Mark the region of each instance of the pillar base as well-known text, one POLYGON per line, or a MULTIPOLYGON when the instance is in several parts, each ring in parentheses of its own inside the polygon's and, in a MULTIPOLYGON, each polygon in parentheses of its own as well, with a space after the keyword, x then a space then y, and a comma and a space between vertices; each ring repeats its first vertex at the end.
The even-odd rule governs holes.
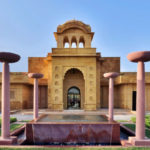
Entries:
POLYGON ((17 137, 15 136, 11 136, 11 137, 7 139, 2 139, 4 138, 0 137, 0 145, 12 145, 17 144, 17 137))
POLYGON ((135 138, 137 137, 129 137, 129 141, 128 139, 129 143, 130 143, 135 146, 150 146, 150 139, 144 138, 146 139, 138 140, 135 138))

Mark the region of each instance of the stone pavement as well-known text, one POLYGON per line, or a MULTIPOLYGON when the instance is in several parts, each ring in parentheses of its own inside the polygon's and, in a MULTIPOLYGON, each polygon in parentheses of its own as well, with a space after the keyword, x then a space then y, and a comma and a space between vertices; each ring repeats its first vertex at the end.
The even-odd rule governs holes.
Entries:
MULTIPOLYGON (((78 114, 85 115, 83 114, 95 115, 99 115, 101 114, 108 115, 108 109, 101 109, 96 111, 92 111, 76 110, 70 110, 58 111, 54 111, 47 109, 40 109, 39 114, 39 115, 44 114, 78 114)), ((16 112, 14 111, 11 113, 11 117, 16 117, 18 121, 25 120, 32 120, 33 118, 33 111, 32 109, 28 109, 26 110, 16 111, 16 112)), ((135 116, 135 112, 132 112, 128 110, 122 109, 115 109, 114 112, 114 119, 117 120, 127 120, 129 121, 131 117, 135 116)), ((149 114, 150 114, 150 112, 146 112, 149 114)))

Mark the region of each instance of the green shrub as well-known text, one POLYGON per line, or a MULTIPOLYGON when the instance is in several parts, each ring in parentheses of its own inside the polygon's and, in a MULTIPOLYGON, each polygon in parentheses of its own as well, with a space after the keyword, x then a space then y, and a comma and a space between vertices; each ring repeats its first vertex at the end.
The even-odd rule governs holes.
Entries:
POLYGON ((134 123, 136 123, 136 117, 131 117, 131 121, 134 123))
POLYGON ((150 138, 150 130, 146 129, 145 133, 148 138, 150 138))
POLYGON ((10 118, 10 123, 16 122, 17 120, 17 118, 13 117, 10 118))
POLYGON ((150 128, 150 115, 146 115, 145 120, 145 124, 147 128, 150 128))
POLYGON ((133 131, 135 131, 135 124, 124 124, 124 126, 125 126, 133 131))
MULTIPOLYGON (((123 125, 135 132, 135 128, 136 128, 135 124, 125 124, 123 125)), ((146 129, 145 131, 145 135, 149 138, 150 138, 150 130, 146 129)))
POLYGON ((118 122, 128 122, 128 120, 115 120, 118 122))

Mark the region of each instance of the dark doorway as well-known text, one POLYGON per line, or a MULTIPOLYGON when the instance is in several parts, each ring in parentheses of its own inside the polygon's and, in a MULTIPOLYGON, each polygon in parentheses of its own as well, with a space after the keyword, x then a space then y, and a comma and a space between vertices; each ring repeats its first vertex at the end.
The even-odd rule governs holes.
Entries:
POLYGON ((133 91, 132 94, 132 110, 135 111, 136 111, 136 91, 133 91))
POLYGON ((67 99, 67 108, 70 109, 80 109, 80 96, 81 98, 80 94, 80 90, 76 87, 72 87, 68 90, 67 99))
POLYGON ((47 108, 48 104, 48 100, 47 91, 47 86, 39 86, 39 108, 42 109, 47 108))

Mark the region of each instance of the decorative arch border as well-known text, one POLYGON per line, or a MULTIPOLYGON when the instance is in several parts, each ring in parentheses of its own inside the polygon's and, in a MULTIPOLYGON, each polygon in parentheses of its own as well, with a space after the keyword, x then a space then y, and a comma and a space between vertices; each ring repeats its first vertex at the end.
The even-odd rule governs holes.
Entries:
POLYGON ((85 72, 85 68, 84 67, 80 67, 74 66, 76 67, 70 66, 72 67, 64 67, 63 72, 63 81, 65 77, 65 76, 68 71, 72 69, 76 69, 80 71, 82 73, 84 81, 85 79, 85 75, 86 77, 85 72))
POLYGON ((71 88, 75 88, 79 90, 79 94, 81 94, 81 92, 80 88, 79 88, 76 86, 72 86, 68 88, 67 91, 68 93, 71 88))
POLYGON ((89 30, 84 27, 79 25, 73 25, 75 24, 71 25, 67 25, 63 27, 65 28, 62 28, 62 33, 69 29, 74 29, 74 28, 82 30, 84 33, 89 33, 89 30))

